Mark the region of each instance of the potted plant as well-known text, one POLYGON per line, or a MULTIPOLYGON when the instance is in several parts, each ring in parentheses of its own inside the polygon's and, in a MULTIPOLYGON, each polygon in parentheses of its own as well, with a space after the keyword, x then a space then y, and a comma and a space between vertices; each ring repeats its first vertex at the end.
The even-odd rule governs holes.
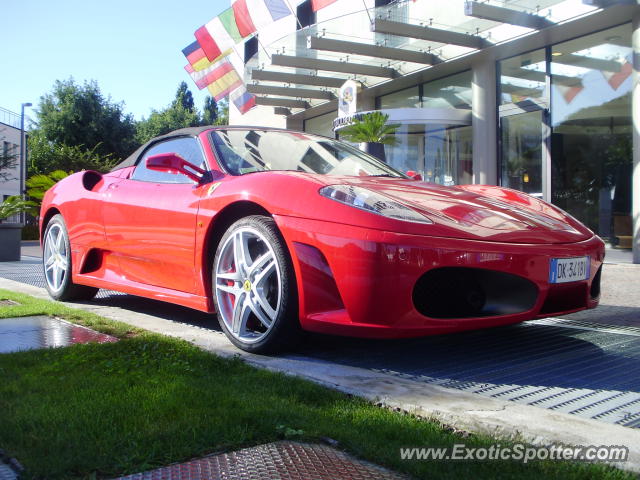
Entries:
POLYGON ((17 222, 6 222, 11 217, 21 214, 22 212, 33 211, 35 205, 33 202, 25 200, 19 196, 10 196, 0 204, 0 261, 20 261, 21 239, 21 231, 24 224, 17 222))
POLYGON ((377 111, 365 114, 358 118, 351 124, 340 130, 340 138, 355 143, 364 143, 366 152, 376 157, 382 161, 386 161, 384 149, 384 145, 395 145, 397 141, 394 134, 401 124, 387 124, 389 116, 377 111))

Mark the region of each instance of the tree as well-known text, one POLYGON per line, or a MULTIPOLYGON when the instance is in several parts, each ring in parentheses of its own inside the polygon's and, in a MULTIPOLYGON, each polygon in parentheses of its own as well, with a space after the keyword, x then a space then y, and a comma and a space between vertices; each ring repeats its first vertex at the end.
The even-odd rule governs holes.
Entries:
POLYGON ((29 148, 29 156, 28 175, 47 174, 56 170, 70 171, 91 170, 106 172, 118 163, 119 159, 111 155, 102 156, 97 153, 97 145, 91 149, 86 149, 81 146, 70 146, 65 144, 52 142, 46 139, 43 133, 39 130, 34 130, 29 136, 28 142, 29 148))
POLYGON ((189 90, 186 82, 182 81, 179 85, 176 94, 176 99, 174 100, 174 104, 182 105, 183 108, 189 112, 194 113, 195 107, 192 92, 189 90))
POLYGON ((136 129, 136 139, 138 143, 142 144, 155 137, 172 131, 181 128, 196 126, 200 125, 200 119, 198 113, 190 111, 180 103, 174 102, 172 105, 160 111, 153 110, 148 119, 144 119, 138 122, 136 129))
POLYGON ((215 99, 209 96, 208 95, 205 99, 202 118, 202 125, 215 125, 218 118, 218 105, 215 99))
POLYGON ((217 103, 217 109, 218 115, 214 125, 228 125, 229 117, 229 105, 228 100, 224 99, 217 103))
POLYGON ((79 85, 71 78, 67 80, 55 82, 52 92, 42 96, 39 102, 37 128, 46 140, 56 145, 65 145, 69 147, 80 147, 102 156, 111 155, 115 158, 125 158, 134 148, 135 123, 132 116, 124 113, 122 103, 113 103, 109 97, 104 98, 95 80, 79 85))

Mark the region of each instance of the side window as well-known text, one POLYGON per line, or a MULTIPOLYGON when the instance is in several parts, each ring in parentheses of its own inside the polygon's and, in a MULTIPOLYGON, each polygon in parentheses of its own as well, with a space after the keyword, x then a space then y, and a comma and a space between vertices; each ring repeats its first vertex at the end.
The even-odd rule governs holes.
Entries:
POLYGON ((146 159, 153 155, 161 153, 176 153, 189 162, 199 167, 204 169, 206 166, 199 142, 196 138, 190 137, 179 137, 181 138, 170 139, 152 146, 144 152, 139 160, 133 173, 130 178, 134 180, 161 183, 194 183, 191 179, 181 174, 175 174, 150 170, 146 166, 146 159))

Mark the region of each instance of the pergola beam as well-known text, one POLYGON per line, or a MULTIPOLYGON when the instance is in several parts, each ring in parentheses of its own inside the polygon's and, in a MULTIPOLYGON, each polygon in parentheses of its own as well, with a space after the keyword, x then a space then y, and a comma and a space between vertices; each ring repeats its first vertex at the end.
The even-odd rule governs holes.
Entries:
POLYGON ((296 108, 300 108, 305 109, 309 107, 309 104, 305 101, 286 98, 272 97, 256 97, 256 104, 260 105, 277 107, 296 108))
POLYGON ((291 97, 315 99, 321 99, 330 100, 336 97, 332 93, 325 91, 312 89, 308 89, 289 87, 283 87, 263 85, 255 85, 249 84, 245 87, 249 93, 255 94, 278 95, 286 97, 291 97))
POLYGON ((277 54, 271 56, 271 62, 273 65, 314 70, 320 70, 360 75, 390 78, 394 78, 398 76, 397 71, 391 68, 371 65, 358 64, 349 62, 332 61, 306 57, 300 57, 277 54))
POLYGON ((399 36, 418 39, 445 44, 450 44, 477 49, 481 49, 491 45, 488 41, 478 36, 411 24, 376 18, 373 24, 373 30, 378 33, 384 33, 399 36))
POLYGON ((325 38, 321 37, 309 36, 307 39, 307 47, 311 49, 349 54, 353 54, 391 60, 405 61, 422 64, 432 65, 440 62, 440 58, 433 54, 397 48, 366 44, 357 42, 345 41, 325 38))
POLYGON ((481 3, 474 1, 467 1, 465 4, 465 15, 488 20, 539 30, 555 24, 544 17, 525 12, 521 12, 507 8, 490 5, 486 3, 481 3))
POLYGON ((251 72, 251 77, 255 80, 281 82, 297 85, 309 85, 336 88, 340 88, 346 79, 334 77, 308 75, 292 73, 263 70, 253 69, 251 72))

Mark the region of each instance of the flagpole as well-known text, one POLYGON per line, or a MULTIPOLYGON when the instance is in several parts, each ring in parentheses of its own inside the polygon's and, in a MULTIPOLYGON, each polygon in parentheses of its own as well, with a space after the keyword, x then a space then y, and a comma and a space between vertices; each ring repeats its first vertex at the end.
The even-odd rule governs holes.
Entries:
POLYGON ((369 12, 369 8, 367 7, 366 0, 362 0, 364 6, 368 16, 370 23, 374 22, 373 21, 369 12))
POLYGON ((296 20, 297 23, 300 28, 298 29, 302 30, 304 28, 298 18, 295 12, 291 6, 288 0, 284 0, 288 7, 292 13, 292 14, 296 20))

